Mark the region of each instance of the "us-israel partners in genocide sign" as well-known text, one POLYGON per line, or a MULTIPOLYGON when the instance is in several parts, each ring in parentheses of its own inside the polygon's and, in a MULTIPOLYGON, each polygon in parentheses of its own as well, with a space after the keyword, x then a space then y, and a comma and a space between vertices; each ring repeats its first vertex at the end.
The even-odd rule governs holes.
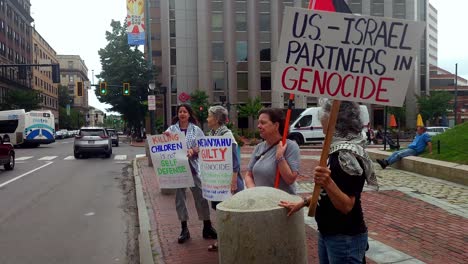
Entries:
POLYGON ((425 24, 421 22, 375 17, 320 11, 287 7, 283 22, 273 90, 313 97, 324 97, 343 100, 402 107, 414 66, 418 60, 417 55, 419 51, 421 37, 424 32, 425 24))
POLYGON ((181 133, 175 133, 168 136, 164 135, 155 135, 147 138, 154 169, 159 180, 160 188, 167 188, 165 189, 177 188, 194 187, 194 182, 188 161, 185 135, 181 133))
POLYGON ((199 152, 200 169, 202 180, 202 185, 203 197, 208 200, 215 201, 223 201, 231 196, 230 187, 233 173, 232 154, 232 147, 233 141, 231 136, 209 136, 198 140, 199 152))

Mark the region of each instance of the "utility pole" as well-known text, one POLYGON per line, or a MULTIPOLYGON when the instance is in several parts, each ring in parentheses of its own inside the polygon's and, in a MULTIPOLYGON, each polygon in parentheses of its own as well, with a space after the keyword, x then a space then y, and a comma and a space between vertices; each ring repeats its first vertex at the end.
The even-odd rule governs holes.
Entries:
POLYGON ((456 63, 455 66, 455 83, 454 100, 454 125, 457 125, 457 117, 458 119, 457 112, 457 98, 458 92, 457 83, 458 77, 457 70, 458 66, 457 68, 458 63, 456 63))
MULTIPOLYGON (((147 32, 147 49, 148 67, 151 72, 151 79, 150 83, 154 83, 152 55, 151 29, 150 10, 150 0, 146 0, 145 7, 145 24, 147 32)), ((149 110, 150 118, 150 133, 151 135, 155 135, 155 119, 154 121, 155 110, 149 110)), ((155 95, 154 89, 150 89, 151 95, 155 95)))

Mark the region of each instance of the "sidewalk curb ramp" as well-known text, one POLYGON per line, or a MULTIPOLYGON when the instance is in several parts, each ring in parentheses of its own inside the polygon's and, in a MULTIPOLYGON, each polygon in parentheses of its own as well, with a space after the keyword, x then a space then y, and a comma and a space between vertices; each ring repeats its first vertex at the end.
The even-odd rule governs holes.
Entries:
MULTIPOLYGON (((468 186, 468 165, 442 161, 419 157, 417 156, 410 156, 404 158, 400 161, 392 165, 392 167, 402 170, 420 174, 422 175, 449 181, 467 186, 468 186)), ((372 160, 381 159, 386 158, 392 154, 386 151, 374 149, 367 149, 367 151, 372 160)))
POLYGON ((139 240, 139 248, 140 264, 155 264, 153 257, 151 245, 150 240, 150 234, 151 228, 150 224, 142 187, 141 179, 139 173, 139 169, 137 159, 133 159, 133 173, 135 182, 136 196, 138 213, 139 229, 138 242, 139 240))

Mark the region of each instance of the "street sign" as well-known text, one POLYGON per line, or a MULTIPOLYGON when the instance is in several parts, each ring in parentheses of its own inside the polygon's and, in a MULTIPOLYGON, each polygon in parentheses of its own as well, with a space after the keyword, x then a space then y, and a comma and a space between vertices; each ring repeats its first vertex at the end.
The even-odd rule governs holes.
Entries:
POLYGON ((155 95, 148 95, 148 110, 156 110, 156 104, 155 95))

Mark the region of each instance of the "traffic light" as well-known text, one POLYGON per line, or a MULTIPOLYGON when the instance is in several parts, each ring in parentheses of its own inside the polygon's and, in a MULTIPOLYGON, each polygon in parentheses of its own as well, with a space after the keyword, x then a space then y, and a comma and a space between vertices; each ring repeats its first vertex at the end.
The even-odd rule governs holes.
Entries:
POLYGON ((123 83, 123 95, 126 96, 130 95, 130 84, 128 83, 123 83))
POLYGON ((100 88, 100 95, 106 95, 107 93, 107 83, 105 82, 101 82, 99 86, 100 88))
POLYGON ((53 64, 52 67, 52 77, 53 83, 60 83, 60 65, 58 64, 53 64))
POLYGON ((79 81, 76 84, 76 93, 78 97, 82 97, 84 93, 84 89, 83 82, 79 81))

